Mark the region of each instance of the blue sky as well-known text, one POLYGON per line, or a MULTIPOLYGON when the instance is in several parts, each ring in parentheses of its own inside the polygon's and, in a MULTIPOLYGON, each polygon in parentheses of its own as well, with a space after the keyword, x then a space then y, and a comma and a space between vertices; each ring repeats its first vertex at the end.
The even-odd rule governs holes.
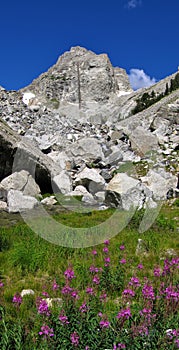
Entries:
POLYGON ((107 0, 92 0, 88 1, 82 0, 68 0, 64 1, 56 0, 32 0, 28 1, 16 0, 6 0, 1 3, 0 16, 0 31, 1 35, 0 46, 0 85, 8 89, 18 89, 27 85, 35 78, 55 63, 59 55, 73 46, 79 45, 98 53, 107 53, 113 65, 125 68, 130 75, 135 88, 157 81, 177 71, 179 63, 179 0, 107 0))

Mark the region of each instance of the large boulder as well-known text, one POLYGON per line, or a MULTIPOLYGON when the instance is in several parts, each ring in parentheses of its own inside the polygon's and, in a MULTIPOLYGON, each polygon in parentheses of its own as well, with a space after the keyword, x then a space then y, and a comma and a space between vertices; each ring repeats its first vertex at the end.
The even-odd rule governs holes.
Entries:
POLYGON ((21 172, 16 172, 7 177, 1 181, 1 185, 5 188, 5 190, 9 191, 10 189, 17 190, 21 191, 24 195, 35 196, 33 197, 40 195, 40 189, 33 178, 27 171, 23 170, 19 171, 21 172))
POLYGON ((70 152, 74 158, 75 162, 76 163, 80 162, 78 161, 94 162, 94 161, 103 159, 104 156, 102 150, 101 146, 95 138, 90 137, 88 138, 84 138, 78 141, 73 143, 70 148, 70 152))
POLYGON ((142 190, 139 188, 140 182, 124 173, 117 173, 108 184, 106 188, 106 190, 105 203, 109 206, 120 208, 126 210, 128 210, 132 207, 141 208, 143 205, 145 199, 145 195, 144 195, 142 190))
POLYGON ((72 182, 68 174, 63 170, 58 175, 54 176, 52 180, 54 194, 55 193, 67 194, 72 191, 72 182))
POLYGON ((175 189, 177 185, 177 178, 170 173, 165 172, 163 169, 158 170, 153 170, 151 169, 147 174, 146 176, 142 177, 141 178, 142 183, 146 186, 151 190, 153 194, 153 198, 157 200, 163 200, 167 199, 167 194, 170 189, 175 189))
POLYGON ((68 192, 68 196, 81 196, 89 194, 89 193, 85 187, 81 185, 77 185, 79 186, 76 186, 74 190, 69 193, 68 192))
POLYGON ((86 167, 85 168, 85 169, 78 174, 77 175, 75 181, 74 179, 75 185, 81 185, 85 187, 91 194, 94 194, 99 191, 104 190, 105 186, 105 181, 104 179, 99 173, 96 169, 90 169, 86 167))
POLYGON ((27 210, 31 210, 35 208, 38 204, 39 203, 34 197, 25 195, 20 191, 18 190, 12 190, 12 189, 8 192, 7 199, 8 209, 9 213, 14 213, 27 210))
POLYGON ((114 150, 107 158, 106 158, 104 162, 106 166, 110 166, 117 165, 123 160, 123 156, 121 152, 120 153, 119 149, 114 150))
POLYGON ((71 170, 69 169, 73 168, 73 160, 68 156, 67 155, 65 151, 57 152, 59 151, 53 151, 49 153, 48 156, 56 162, 62 170, 71 170))
POLYGON ((143 127, 142 126, 138 126, 131 132, 129 136, 129 140, 131 144, 131 148, 139 153, 139 154, 144 155, 148 152, 153 151, 151 150, 156 150, 159 148, 158 144, 158 140, 156 135, 152 134, 151 132, 147 130, 143 127))
POLYGON ((128 190, 125 194, 121 195, 122 207, 125 210, 130 210, 130 208, 134 208, 132 207, 139 209, 143 208, 146 200, 146 195, 144 191, 137 185, 137 186, 128 190))
POLYGON ((24 170, 28 171, 35 179, 40 188, 42 192, 46 193, 52 191, 51 181, 51 177, 52 177, 60 173, 61 169, 58 164, 44 154, 31 142, 27 139, 23 138, 14 131, 5 123, 0 118, 0 181, 11 174, 13 170, 13 172, 24 170))
POLYGON ((127 191, 137 186, 138 183, 139 185, 139 180, 137 180, 132 177, 131 177, 124 173, 117 173, 108 184, 106 188, 106 191, 112 191, 116 192, 120 194, 124 194, 128 192, 127 191))

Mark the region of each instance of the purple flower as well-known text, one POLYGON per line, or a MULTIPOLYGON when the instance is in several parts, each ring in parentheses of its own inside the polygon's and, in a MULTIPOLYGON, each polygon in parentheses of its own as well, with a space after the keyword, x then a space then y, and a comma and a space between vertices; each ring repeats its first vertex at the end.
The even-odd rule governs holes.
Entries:
POLYGON ((145 284, 142 290, 142 295, 143 293, 144 298, 154 300, 155 298, 154 291, 152 286, 148 284, 145 284))
POLYGON ((172 258, 171 263, 173 265, 178 265, 179 263, 179 257, 175 257, 177 258, 172 258))
POLYGON ((110 322, 106 320, 101 320, 99 323, 100 327, 103 328, 109 328, 110 324, 110 322))
POLYGON ((106 301, 107 295, 105 292, 103 295, 102 293, 99 297, 101 302, 102 301, 106 301))
POLYGON ((100 281, 99 277, 96 275, 93 277, 93 283, 96 283, 94 284, 99 285, 100 281))
POLYGON ((1 280, 0 282, 0 287, 1 289, 4 285, 4 284, 1 280))
POLYGON ((110 257, 105 257, 104 260, 106 263, 110 263, 110 257))
POLYGON ((93 265, 91 265, 89 269, 91 273, 92 272, 96 273, 100 270, 98 268, 93 265))
POLYGON ((13 297, 12 302, 18 305, 19 306, 20 306, 22 302, 22 298, 20 294, 16 293, 13 297))
POLYGON ((52 290, 56 290, 59 289, 59 285, 57 284, 56 280, 53 281, 52 290))
POLYGON ((146 314, 150 314, 151 313, 151 309, 143 308, 144 309, 140 311, 140 313, 141 315, 146 314))
POLYGON ((137 267, 139 269, 143 269, 143 267, 142 263, 139 263, 137 267))
POLYGON ((72 288, 67 285, 66 285, 62 288, 61 293, 64 294, 71 294, 72 290, 72 288))
POLYGON ((87 312, 89 308, 86 303, 85 301, 80 307, 81 308, 79 308, 82 313, 83 313, 87 312))
POLYGON ((42 294, 43 296, 48 297, 49 297, 49 296, 48 292, 43 291, 42 294))
POLYGON ((78 291, 73 290, 71 293, 71 296, 75 299, 79 299, 78 291))
POLYGON ((170 274, 171 270, 171 266, 172 266, 171 262, 167 259, 164 261, 164 265, 162 275, 163 276, 170 274))
POLYGON ((125 264, 126 263, 126 259, 122 258, 120 261, 121 264, 125 264))
POLYGON ((164 292, 166 295, 166 299, 171 300, 173 300, 177 302, 179 299, 179 293, 176 289, 176 288, 170 285, 170 286, 165 289, 164 292))
POLYGON ((73 332, 70 336, 71 342, 74 346, 78 346, 79 344, 79 334, 78 336, 77 332, 73 332))
POLYGON ((137 330, 138 334, 144 336, 144 335, 148 336, 149 332, 148 327, 145 325, 141 325, 139 326, 138 326, 136 330, 137 330))
POLYGON ((160 272, 161 274, 160 269, 159 267, 155 267, 154 270, 154 276, 156 277, 160 277, 160 272))
POLYGON ((109 240, 105 240, 104 243, 105 245, 109 245, 110 244, 109 240))
POLYGON ((60 320, 62 324, 69 324, 68 319, 68 318, 65 314, 64 310, 61 310, 61 312, 59 316, 59 320, 60 320))
POLYGON ((64 272, 64 276, 69 280, 70 280, 76 277, 74 274, 74 271, 70 268, 69 268, 64 272))
POLYGON ((138 278, 136 277, 131 277, 129 284, 130 285, 135 287, 139 287, 140 286, 140 282, 138 278))
POLYGON ((118 345, 114 345, 113 350, 122 349, 126 349, 126 348, 125 344, 121 343, 116 344, 118 345))
POLYGON ((97 255, 97 251, 95 250, 94 250, 90 253, 92 253, 92 255, 96 256, 97 255))
POLYGON ((38 304, 38 313, 41 314, 46 314, 44 315, 48 316, 50 315, 50 311, 49 310, 48 305, 45 299, 40 299, 40 302, 38 304))
POLYGON ((121 318, 125 319, 129 319, 132 315, 131 314, 130 308, 126 308, 128 309, 122 309, 118 314, 116 317, 119 319, 121 318))
POLYGON ((54 328, 49 328, 49 326, 47 325, 43 325, 41 328, 41 332, 40 330, 39 335, 43 335, 44 337, 45 338, 54 336, 53 329, 54 328))
POLYGON ((119 248, 120 250, 124 250, 125 248, 124 244, 123 246, 122 244, 119 248))
POLYGON ((103 250, 104 253, 108 253, 109 251, 108 247, 104 247, 103 250))
POLYGON ((129 296, 134 297, 135 296, 135 292, 133 290, 129 289, 124 289, 123 293, 121 294, 126 297, 127 296, 128 297, 129 296))
POLYGON ((94 293, 93 288, 89 287, 86 288, 86 293, 90 295, 94 295, 94 293))

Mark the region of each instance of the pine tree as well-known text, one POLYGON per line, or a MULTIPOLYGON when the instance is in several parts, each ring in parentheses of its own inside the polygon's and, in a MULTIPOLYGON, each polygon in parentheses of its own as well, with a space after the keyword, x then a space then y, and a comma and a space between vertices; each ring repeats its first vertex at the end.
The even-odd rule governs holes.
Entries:
POLYGON ((163 94, 168 95, 169 94, 169 90, 168 83, 166 83, 166 86, 165 93, 163 94))

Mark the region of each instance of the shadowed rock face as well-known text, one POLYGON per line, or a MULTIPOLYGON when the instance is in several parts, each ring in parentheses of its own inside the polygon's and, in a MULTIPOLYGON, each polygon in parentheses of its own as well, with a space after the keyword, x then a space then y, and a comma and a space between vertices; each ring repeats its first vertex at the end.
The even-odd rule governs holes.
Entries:
POLYGON ((27 140, 26 141, 14 131, 0 119, 0 181, 15 171, 26 170, 34 177, 36 181, 39 185, 41 189, 42 193, 52 192, 51 181, 51 176, 58 174, 61 170, 54 162, 43 154, 39 149, 35 147, 27 140), (16 155, 16 161, 13 160, 16 155))
POLYGON ((16 150, 11 147, 12 145, 0 135, 0 181, 7 176, 11 174, 12 170, 13 161, 13 157, 16 150))

